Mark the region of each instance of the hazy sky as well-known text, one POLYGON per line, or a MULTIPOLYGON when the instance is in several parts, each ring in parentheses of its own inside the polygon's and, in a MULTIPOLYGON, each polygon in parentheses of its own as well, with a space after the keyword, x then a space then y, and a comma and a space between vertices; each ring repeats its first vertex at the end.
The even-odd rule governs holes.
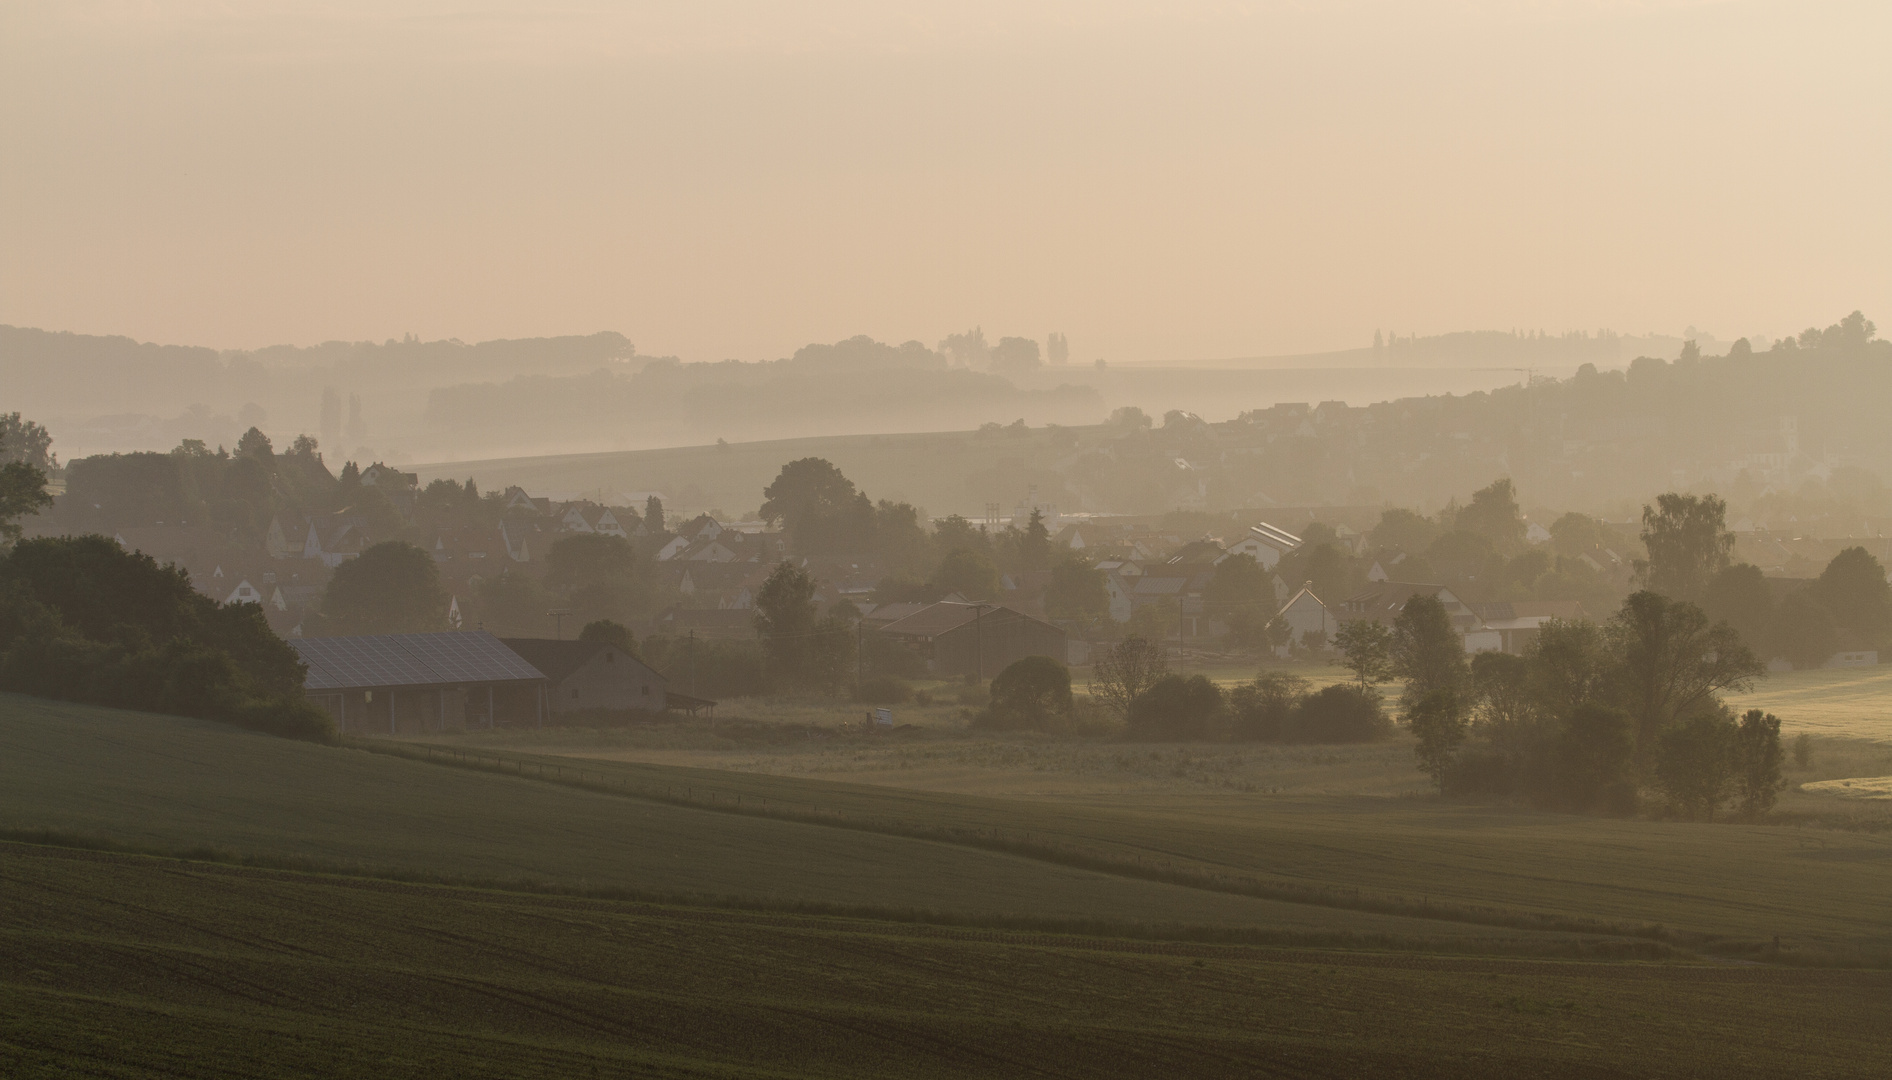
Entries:
POLYGON ((1780 334, 1860 308, 1892 325, 1892 3, 1876 2, 1511 2, 897 2, 451 3, 444 0, 212 3, 0 0, 0 322, 227 347, 400 336, 480 338, 622 330, 646 353, 760 360, 856 333, 929 341, 978 323, 991 335, 1067 332, 1076 359, 1146 360, 1323 350, 1367 344, 1376 327, 1412 331, 1525 327, 1780 334))

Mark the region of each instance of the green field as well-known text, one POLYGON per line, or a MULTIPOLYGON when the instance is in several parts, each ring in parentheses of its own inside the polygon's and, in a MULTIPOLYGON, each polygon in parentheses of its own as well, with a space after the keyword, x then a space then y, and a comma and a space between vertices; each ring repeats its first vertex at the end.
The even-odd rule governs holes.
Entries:
MULTIPOLYGON (((1159 791, 1140 797, 1000 798, 773 775, 585 758, 582 767, 595 779, 659 793, 689 791, 699 804, 800 816, 816 805, 843 824, 922 837, 957 836, 970 843, 997 841, 1055 858, 1278 896, 1308 895, 1316 904, 1370 902, 1386 910, 1423 913, 1428 908, 1497 925, 1528 916, 1622 928, 1662 927, 1727 940, 1726 947, 1780 938, 1790 946, 1817 950, 1892 949, 1892 836, 1886 833, 1593 818, 1407 798, 1266 795, 1221 790, 1159 791)), ((573 757, 482 749, 470 739, 476 754, 576 769, 573 757)), ((1117 754, 1172 754, 1176 748, 1117 747, 1117 754)))
MULTIPOLYGON (((571 755, 582 733, 542 732, 537 753, 478 739, 323 748, 189 720, 0 696, 0 942, 0 1075, 786 1076, 1519 1075, 1881 1075, 1892 1062, 1879 1028, 1892 999, 1892 833, 1588 819, 1393 797, 1282 795, 1188 783, 1122 792, 1006 797, 571 755)), ((1299 769, 1391 767, 1403 746, 1289 749, 1299 769)), ((1024 747, 1050 753, 1176 754, 1177 748, 1096 743, 1024 747)))
POLYGON ((1635 931, 1657 924, 1737 950, 1776 938, 1806 951, 1892 947, 1892 836, 1880 833, 1585 818, 1409 799, 1182 792, 1136 800, 999 798, 632 762, 585 762, 593 785, 653 796, 633 797, 550 782, 570 757, 492 754, 539 764, 546 780, 278 740, 203 723, 8 697, 0 714, 0 828, 80 834, 162 851, 201 845, 230 853, 473 880, 911 909, 978 915, 1213 925, 1428 938, 1553 926, 1635 931))
POLYGON ((1802 732, 1892 742, 1892 664, 1858 668, 1819 669, 1771 674, 1747 694, 1727 696, 1728 705, 1738 710, 1760 707, 1781 717, 1783 733, 1802 732))
MULTIPOLYGON (((44 830, 161 851, 203 848, 235 856, 307 861, 321 866, 487 882, 536 883, 569 890, 610 890, 941 912, 975 916, 1253 927, 1286 933, 1391 935, 1403 938, 1520 936, 1469 924, 1293 903, 1113 874, 971 846, 598 793, 531 779, 442 767, 364 751, 323 747, 239 732, 212 723, 0 696, 0 829, 21 836, 44 830)), ((691 775, 676 773, 679 795, 693 791, 691 775)))
POLYGON ((1572 1076, 1877 1076, 1892 1066, 1882 1020, 1892 1006, 1892 977, 1882 972, 1554 962, 1153 943, 549 897, 0 844, 7 899, 0 916, 0 1074, 23 1076, 729 1077, 1572 1076))

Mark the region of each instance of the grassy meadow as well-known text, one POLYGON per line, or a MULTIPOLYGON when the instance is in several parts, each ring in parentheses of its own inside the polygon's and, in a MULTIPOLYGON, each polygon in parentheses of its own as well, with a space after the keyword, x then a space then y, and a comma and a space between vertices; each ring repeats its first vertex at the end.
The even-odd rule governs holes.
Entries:
MULTIPOLYGON (((870 736, 801 718, 632 729, 556 729, 319 747, 183 719, 0 695, 0 1076, 1151 1076, 1881 1075, 1892 1061, 1878 1023, 1892 1001, 1892 831, 1808 818, 1784 825, 1705 825, 1573 817, 1455 804, 1414 793, 1410 747, 1149 747, 1102 739, 1000 739, 970 734, 949 719, 870 736)), ((1806 776, 1871 763, 1876 744, 1822 737, 1806 776)))
POLYGON ((0 1074, 22 1077, 865 1077, 1434 1076, 1877 1076, 1892 1065, 1881 1022, 1892 1002, 1887 972, 1656 964, 1613 964, 1149 942, 519 894, 0 843, 8 901, 0 907, 0 1074))
MULTIPOLYGON (((584 769, 600 782, 660 793, 688 791, 695 802, 732 811, 803 816, 816 804, 839 825, 979 844, 1007 845, 1052 859, 1267 895, 1513 925, 1532 919, 1633 931, 1659 926, 1683 936, 1715 939, 1735 951, 1779 938, 1788 946, 1813 953, 1892 950, 1892 913, 1882 901, 1892 887, 1892 832, 1783 825, 1737 825, 1594 818, 1445 802, 1431 797, 1250 793, 1198 785, 1131 791, 1004 797, 604 758, 500 750, 469 740, 449 746, 489 758, 584 769)), ((1398 746, 1283 749, 1282 756, 1331 754, 1334 761, 1359 763, 1368 754, 1398 756, 1398 746)), ((1101 751, 1182 762, 1201 748, 1117 745, 1101 751)))
MULTIPOLYGON (((1260 928, 1278 932, 1387 935, 1412 938, 1528 936, 1541 929, 1636 935, 1660 924, 1679 944, 1749 953, 1776 938, 1807 955, 1892 948, 1892 835, 1875 832, 1600 819, 1451 804, 1432 799, 1180 789, 1143 796, 997 797, 630 761, 584 760, 590 788, 554 782, 580 764, 568 755, 477 751, 512 761, 513 775, 251 735, 205 723, 10 697, 0 712, 0 830, 75 834, 158 851, 202 848, 239 855, 456 879, 1009 917, 1260 928)), ((1120 753, 1178 753, 1178 748, 1114 746, 1120 753)))
POLYGON ((0 695, 0 830, 21 837, 45 831, 156 851, 202 850, 224 856, 296 862, 355 871, 552 887, 943 913, 961 916, 1244 927, 1291 934, 1462 938, 1531 936, 1528 932, 1288 902, 1112 873, 932 838, 868 833, 821 822, 820 792, 811 821, 731 814, 689 770, 669 774, 681 803, 625 797, 524 777, 458 769, 363 750, 317 746, 246 733, 208 723, 0 695))
POLYGON ((1892 663, 1860 668, 1817 669, 1776 673, 1758 682, 1748 694, 1726 696, 1729 705, 1739 711, 1758 707, 1780 716, 1783 733, 1789 736, 1803 732, 1814 734, 1892 743, 1892 663))

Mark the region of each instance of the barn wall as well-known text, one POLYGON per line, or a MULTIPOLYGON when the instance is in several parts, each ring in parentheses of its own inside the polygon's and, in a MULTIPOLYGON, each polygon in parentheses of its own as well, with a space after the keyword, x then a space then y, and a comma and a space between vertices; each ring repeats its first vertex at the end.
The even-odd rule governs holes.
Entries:
POLYGON ((982 651, 984 677, 990 679, 1012 663, 1027 656, 1047 656, 1064 663, 1067 654, 1066 633, 1057 627, 1015 614, 994 612, 981 619, 977 628, 971 622, 938 635, 933 642, 933 669, 935 674, 950 677, 974 674, 979 668, 982 651))
POLYGON ((664 679, 647 666, 617 649, 606 649, 596 654, 582 667, 559 682, 554 692, 552 706, 555 712, 597 709, 661 712, 666 706, 664 679))

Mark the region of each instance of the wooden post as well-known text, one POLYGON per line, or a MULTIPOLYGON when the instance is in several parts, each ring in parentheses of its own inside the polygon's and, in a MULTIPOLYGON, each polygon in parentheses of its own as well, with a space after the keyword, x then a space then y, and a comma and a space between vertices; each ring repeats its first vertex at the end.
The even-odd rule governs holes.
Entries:
POLYGON ((488 710, 489 730, 496 728, 496 718, 494 700, 494 687, 489 683, 488 690, 488 710))

